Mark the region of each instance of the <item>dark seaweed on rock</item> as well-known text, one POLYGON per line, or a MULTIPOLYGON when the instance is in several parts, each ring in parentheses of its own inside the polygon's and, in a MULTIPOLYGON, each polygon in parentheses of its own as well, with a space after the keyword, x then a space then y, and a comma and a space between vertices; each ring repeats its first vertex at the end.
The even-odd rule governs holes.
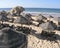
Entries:
POLYGON ((19 27, 19 26, 15 29, 18 31, 23 31, 21 32, 28 35, 29 34, 30 34, 32 29, 27 27, 19 27))

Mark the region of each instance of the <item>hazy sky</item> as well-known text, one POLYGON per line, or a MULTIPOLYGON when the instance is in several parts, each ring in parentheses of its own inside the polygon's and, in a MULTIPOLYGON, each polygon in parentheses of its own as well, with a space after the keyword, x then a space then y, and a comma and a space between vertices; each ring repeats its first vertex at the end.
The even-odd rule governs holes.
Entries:
POLYGON ((0 8, 8 8, 9 6, 9 8, 19 5, 25 7, 33 7, 46 8, 60 8, 60 0, 0 0, 0 8))

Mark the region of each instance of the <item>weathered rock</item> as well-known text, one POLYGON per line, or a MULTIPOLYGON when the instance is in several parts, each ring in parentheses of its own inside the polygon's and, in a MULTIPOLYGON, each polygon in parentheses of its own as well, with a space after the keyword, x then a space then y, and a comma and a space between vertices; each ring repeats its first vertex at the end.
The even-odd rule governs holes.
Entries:
MULTIPOLYGON (((26 40, 26 36, 20 33, 19 35, 17 32, 8 27, 7 28, 3 28, 2 30, 0 30, 0 48, 18 48, 19 46, 21 48, 25 46, 27 46, 27 40, 26 40), (24 43, 25 43, 25 44, 24 43), (24 44, 24 45, 23 44, 24 44)), ((27 47, 26 47, 27 48, 27 47)))
POLYGON ((31 21, 33 19, 31 17, 32 15, 28 13, 24 15, 27 20, 31 21))
POLYGON ((7 16, 7 12, 3 10, 3 11, 0 12, 0 21, 7 21, 8 20, 7 16))
POLYGON ((24 8, 20 6, 15 6, 17 7, 12 8, 10 12, 12 15, 21 15, 19 14, 25 10, 24 8))
POLYGON ((3 10, 0 12, 0 16, 1 15, 7 16, 7 12, 3 10))

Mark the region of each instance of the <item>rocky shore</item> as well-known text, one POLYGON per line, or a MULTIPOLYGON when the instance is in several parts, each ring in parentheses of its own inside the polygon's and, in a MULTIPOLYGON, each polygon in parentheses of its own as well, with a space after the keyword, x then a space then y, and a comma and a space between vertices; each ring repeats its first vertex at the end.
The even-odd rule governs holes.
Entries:
POLYGON ((9 11, 8 12, 3 10, 4 11, 0 11, 0 40, 2 40, 4 40, 1 42, 2 44, 0 46, 3 48, 3 46, 7 45, 5 46, 8 48, 13 48, 11 47, 16 48, 60 48, 60 17, 55 17, 51 15, 47 15, 49 16, 47 17, 40 13, 41 14, 34 14, 36 15, 29 13, 23 12, 25 9, 24 8, 20 6, 17 6, 13 8, 9 11), (10 39, 13 43, 13 46, 11 43, 10 45, 9 42, 10 39), (7 44, 9 45, 2 43, 4 42, 3 41, 6 42, 4 41, 9 41, 7 42, 6 43, 9 43, 7 44), (12 41, 10 38, 12 38, 13 39, 14 37, 15 40, 12 41), (9 36, 13 35, 13 38, 11 37, 9 36), (19 38, 17 40, 15 38, 19 38), (13 30, 10 32, 8 31, 13 30), (9 40, 6 40, 7 39, 9 38, 9 40), (3 35, 3 39, 2 38, 3 35), (10 29, 7 29, 8 28, 10 29), (14 32, 16 33, 13 33, 14 32), (10 33, 12 34, 9 34, 10 33))

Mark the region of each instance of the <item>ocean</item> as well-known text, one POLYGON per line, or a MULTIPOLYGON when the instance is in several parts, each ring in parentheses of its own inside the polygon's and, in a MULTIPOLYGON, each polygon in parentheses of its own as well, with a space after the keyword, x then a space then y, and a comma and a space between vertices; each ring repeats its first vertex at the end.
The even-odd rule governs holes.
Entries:
MULTIPOLYGON (((48 8, 25 8, 25 12, 43 12, 54 13, 60 13, 60 9, 48 8)), ((0 8, 0 12, 2 10, 6 10, 7 11, 11 10, 11 8, 0 8)))

